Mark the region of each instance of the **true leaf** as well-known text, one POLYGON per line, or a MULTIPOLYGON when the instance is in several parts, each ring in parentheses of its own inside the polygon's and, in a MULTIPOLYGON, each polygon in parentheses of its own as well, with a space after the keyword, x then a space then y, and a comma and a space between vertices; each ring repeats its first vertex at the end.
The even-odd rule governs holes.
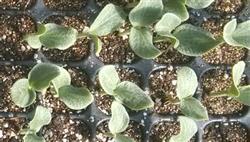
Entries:
POLYGON ((177 50, 181 53, 185 55, 192 56, 200 56, 203 54, 219 45, 219 44, 223 42, 222 39, 215 39, 212 34, 209 33, 200 28, 193 26, 189 24, 185 24, 177 28, 173 35, 179 40, 180 44, 177 48, 177 50))
POLYGON ((244 61, 241 61, 239 62, 233 66, 232 73, 233 81, 235 86, 238 86, 240 84, 242 75, 243 75, 245 68, 246 65, 244 61))
POLYGON ((37 91, 41 91, 45 89, 49 86, 50 82, 59 75, 60 75, 60 70, 58 66, 48 63, 40 63, 38 64, 32 68, 32 69, 29 73, 28 78, 30 87, 37 91))
POLYGON ((20 107, 26 107, 34 103, 34 102, 36 98, 36 92, 30 88, 29 87, 28 79, 19 79, 21 80, 16 81, 12 87, 11 90, 11 96, 14 103, 20 107))
POLYGON ((197 77, 195 73, 191 68, 187 67, 183 67, 179 69, 178 68, 177 75, 177 90, 176 88, 178 98, 181 99, 191 96, 193 96, 198 86, 198 82, 197 77))
POLYGON ((59 99, 65 103, 69 108, 76 110, 80 110, 85 108, 92 103, 94 99, 92 95, 88 89, 84 87, 78 88, 74 87, 70 85, 66 85, 68 86, 64 86, 60 88, 59 89, 59 99))
POLYGON ((29 124, 30 131, 31 130, 35 131, 33 132, 38 132, 41 128, 42 127, 45 125, 48 125, 50 123, 51 119, 51 115, 50 111, 46 108, 41 106, 37 106, 35 113, 35 114, 32 120, 29 124))
POLYGON ((214 2, 214 0, 186 0, 186 5, 187 5, 192 8, 197 9, 202 9, 208 7, 210 5, 211 5, 212 2, 214 2))
POLYGON ((42 137, 40 137, 35 134, 26 134, 23 139, 24 139, 24 142, 46 142, 44 138, 42 137))
POLYGON ((129 19, 132 24, 134 27, 141 26, 146 26, 150 25, 156 21, 161 15, 163 10, 163 5, 162 0, 140 0, 139 4, 134 8, 131 11, 129 15, 129 19))
POLYGON ((238 20, 234 19, 225 25, 223 33, 224 40, 230 45, 235 46, 244 47, 250 49, 250 39, 249 41, 250 35, 250 20, 247 21, 237 25, 237 21, 238 20))
POLYGON ((102 66, 101 70, 100 70, 98 75, 100 84, 105 92, 110 95, 113 95, 114 93, 113 91, 120 82, 120 79, 117 72, 116 71, 115 67, 112 65, 107 65, 103 67, 102 66))
POLYGON ((130 32, 129 41, 130 45, 132 49, 136 54, 137 55, 145 59, 150 59, 155 58, 161 54, 161 51, 154 46, 153 43, 153 38, 152 34, 149 29, 145 28, 135 28, 133 27, 130 32))
POLYGON ((52 80, 52 83, 57 93, 58 93, 59 88, 63 86, 70 85, 71 81, 71 77, 68 71, 65 69, 61 67, 58 67, 60 71, 60 73, 57 77, 52 80))
POLYGON ((198 128, 195 122, 191 119, 187 117, 181 116, 179 116, 180 128, 180 133, 177 135, 171 137, 169 142, 186 142, 190 141, 191 138, 195 135, 198 130, 198 128))
POLYGON ((180 108, 182 113, 186 116, 192 118, 196 120, 207 120, 208 118, 208 114, 206 109, 205 108, 201 103, 201 102, 196 99, 192 97, 188 97, 183 99, 182 99, 180 103, 180 108))
POLYGON ((75 44, 74 43, 76 42, 78 33, 77 30, 69 27, 66 27, 58 25, 51 23, 45 24, 46 32, 40 36, 39 37, 41 43, 46 47, 52 49, 57 49, 64 50, 75 44))
POLYGON ((185 0, 169 0, 165 3, 167 4, 164 4, 164 11, 167 12, 172 13, 178 16, 182 21, 186 21, 189 17, 189 14, 185 5, 185 0))
POLYGON ((127 136, 122 135, 120 134, 116 134, 116 137, 114 139, 115 142, 135 142, 133 139, 127 136))
POLYGON ((125 131, 128 126, 129 122, 129 116, 124 106, 118 102, 114 101, 111 106, 111 113, 112 115, 110 120, 108 124, 109 129, 112 134, 117 134, 122 132, 125 131))
POLYGON ((125 81, 118 84, 118 85, 114 91, 115 95, 114 98, 123 103, 124 105, 133 110, 137 110, 136 111, 145 109, 150 108, 154 106, 154 103, 148 95, 144 93, 144 91, 135 84, 131 82, 125 81))
POLYGON ((239 87, 240 95, 237 97, 235 97, 236 100, 241 103, 245 105, 246 105, 250 106, 250 86, 248 85, 249 86, 245 86, 239 87))
POLYGON ((117 6, 116 6, 112 4, 107 4, 99 14, 98 16, 90 27, 89 32, 94 35, 103 36, 104 36, 112 32, 117 29, 125 22, 126 16, 126 15, 122 9, 117 6))

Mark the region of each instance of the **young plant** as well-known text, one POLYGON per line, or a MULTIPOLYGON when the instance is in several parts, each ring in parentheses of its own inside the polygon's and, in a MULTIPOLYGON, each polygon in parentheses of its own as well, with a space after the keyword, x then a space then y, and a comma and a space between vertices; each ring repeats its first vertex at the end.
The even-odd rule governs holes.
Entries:
POLYGON ((250 85, 241 86, 240 84, 242 75, 243 75, 245 68, 246 64, 242 61, 239 62, 233 66, 232 71, 232 82, 231 86, 224 91, 212 94, 210 95, 213 96, 218 97, 223 96, 227 96, 232 97, 239 102, 246 105, 250 106, 250 85))
POLYGON ((141 110, 153 107, 154 106, 154 102, 151 99, 142 89, 132 82, 126 81, 121 82, 117 72, 116 71, 115 67, 111 65, 107 65, 107 66, 102 67, 99 73, 99 81, 101 86, 105 92, 107 94, 113 96, 116 101, 120 102, 124 105, 132 110, 138 111, 141 110))
POLYGON ((37 134, 44 125, 48 125, 50 122, 52 117, 50 111, 48 109, 41 106, 37 106, 35 113, 32 120, 30 122, 28 126, 28 129, 24 129, 20 132, 25 134, 24 139, 23 137, 24 142, 45 142, 45 140, 44 138, 37 135, 37 134))
POLYGON ((49 63, 40 63, 36 65, 35 65, 29 73, 28 75, 28 79, 24 78, 17 80, 14 84, 11 89, 11 96, 14 103, 20 107, 25 107, 29 106, 34 103, 34 102, 36 98, 37 94, 36 92, 40 92, 45 93, 47 89, 51 84, 53 85, 56 92, 55 96, 53 97, 58 97, 61 101, 65 103, 65 105, 72 109, 77 110, 83 109, 85 108, 93 102, 93 97, 90 92, 86 87, 77 88, 71 85, 71 78, 69 73, 63 68, 53 64, 49 63))

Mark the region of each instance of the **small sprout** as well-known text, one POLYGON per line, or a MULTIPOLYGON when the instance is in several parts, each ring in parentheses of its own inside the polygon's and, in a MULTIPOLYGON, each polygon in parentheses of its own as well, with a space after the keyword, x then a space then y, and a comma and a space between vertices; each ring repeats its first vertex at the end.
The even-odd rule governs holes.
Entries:
POLYGON ((183 116, 179 116, 180 128, 180 133, 177 135, 171 137, 169 142, 187 142, 195 135, 198 130, 198 128, 195 122, 191 119, 183 116))
POLYGON ((125 81, 121 82, 117 73, 114 66, 110 65, 102 67, 99 73, 99 80, 100 84, 104 90, 108 95, 112 95, 117 101, 121 102, 126 106, 132 110, 136 110, 136 111, 145 109, 153 107, 154 104, 150 97, 139 87, 135 84, 131 82, 127 81, 125 81))

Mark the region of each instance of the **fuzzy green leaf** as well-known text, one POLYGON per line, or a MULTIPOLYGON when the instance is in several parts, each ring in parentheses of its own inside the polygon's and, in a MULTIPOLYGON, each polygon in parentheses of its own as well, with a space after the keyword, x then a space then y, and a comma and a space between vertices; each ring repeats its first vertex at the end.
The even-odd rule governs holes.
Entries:
POLYGON ((180 133, 177 135, 171 137, 169 142, 186 142, 190 141, 191 138, 195 135, 198 130, 198 128, 194 120, 191 119, 187 117, 181 116, 179 116, 180 128, 180 133))
POLYGON ((187 97, 193 96, 198 86, 198 81, 197 77, 195 73, 191 68, 187 67, 184 67, 180 68, 177 72, 177 95, 179 99, 183 99, 187 97))
POLYGON ((42 43, 40 42, 39 35, 33 34, 28 34, 30 35, 26 35, 24 38, 24 39, 29 45, 31 47, 35 49, 38 49, 42 47, 42 43))
POLYGON ((17 106, 21 107, 25 107, 29 106, 34 103, 34 102, 36 98, 36 92, 33 90, 29 88, 29 86, 28 79, 21 79, 17 81, 16 81, 12 87, 11 90, 11 97, 13 101, 17 106))
POLYGON ((124 106, 118 102, 114 101, 111 106, 111 113, 112 115, 108 125, 109 129, 112 134, 117 134, 122 132, 125 131, 128 126, 129 122, 129 116, 124 106))
POLYGON ((203 105, 202 106, 201 102, 196 99, 192 97, 189 97, 182 99, 180 104, 181 112, 186 116, 196 120, 208 120, 208 115, 207 111, 203 105))
POLYGON ((185 5, 185 0, 167 0, 169 1, 165 2, 164 7, 164 11, 167 12, 172 13, 178 16, 181 20, 181 21, 185 21, 188 20, 189 16, 189 14, 185 5))
POLYGON ((134 51, 136 55, 140 56, 142 58, 147 59, 151 59, 155 58, 161 54, 161 51, 154 46, 153 43, 153 38, 152 34, 149 29, 145 28, 132 28, 130 32, 129 41, 131 47, 133 51, 134 51))
POLYGON ((98 75, 100 84, 105 92, 110 95, 113 95, 114 93, 113 91, 120 82, 120 79, 116 70, 114 66, 112 65, 107 65, 103 67, 102 66, 101 70, 100 70, 98 75))
POLYGON ((45 25, 46 31, 45 33, 40 36, 39 37, 41 43, 46 47, 52 49, 57 49, 64 50, 75 44, 74 43, 76 42, 78 33, 77 30, 69 27, 66 27, 58 25, 51 23, 45 25))
POLYGON ((44 125, 48 125, 50 123, 52 115, 51 117, 51 115, 50 111, 46 108, 42 106, 37 106, 35 113, 35 114, 32 120, 29 124, 29 126, 30 130, 31 130, 37 133, 44 125))
POLYGON ((46 142, 44 138, 42 137, 40 137, 35 134, 26 134, 23 139, 24 139, 24 142, 46 142))
POLYGON ((133 26, 136 27, 143 27, 148 26, 152 24, 161 16, 163 9, 163 5, 162 0, 140 0, 139 4, 134 8, 131 11, 129 15, 129 19, 133 26))
POLYGON ((107 4, 99 14, 98 16, 90 27, 89 31, 92 35, 103 36, 104 36, 116 30, 125 22, 126 16, 126 15, 122 9, 117 6, 116 6, 112 4, 107 4))
POLYGON ((154 106, 154 103, 148 95, 139 87, 135 84, 131 82, 127 81, 125 81, 118 84, 118 85, 114 91, 115 95, 114 98, 121 102, 126 106, 131 109, 136 111, 145 109, 150 108, 154 106))
POLYGON ((102 42, 97 36, 93 36, 92 39, 94 43, 95 51, 96 56, 99 56, 100 51, 101 53, 103 43, 102 42))
POLYGON ((192 56, 200 56, 213 48, 214 48, 224 41, 221 40, 223 39, 218 39, 216 40, 213 36, 213 35, 208 32, 207 32, 200 28, 193 26, 189 24, 185 24, 177 28, 173 35, 179 40, 180 44, 177 48, 177 50, 181 53, 185 55, 192 56))
POLYGON ((63 86, 70 85, 71 83, 71 77, 68 71, 65 69, 61 67, 58 67, 60 71, 60 73, 57 77, 52 80, 52 83, 57 93, 58 93, 59 88, 61 88, 63 86))
POLYGON ((250 106, 250 86, 248 85, 249 86, 245 86, 239 87, 240 95, 237 97, 235 97, 236 100, 241 103, 245 105, 250 106))
POLYGON ((236 87, 240 84, 242 76, 244 72, 245 68, 246 65, 244 61, 241 61, 239 62, 233 66, 232 73, 233 80, 234 84, 236 87))
POLYGON ((127 136, 122 135, 120 134, 116 134, 116 137, 114 139, 115 142, 135 142, 133 139, 127 136))
POLYGON ((92 95, 88 89, 84 87, 78 88, 74 87, 70 85, 66 86, 64 86, 60 88, 59 89, 59 99, 65 103, 68 107, 74 110, 80 110, 85 108, 90 105, 93 101, 94 99, 92 95))
POLYGON ((59 67, 53 64, 47 63, 40 63, 38 64, 32 68, 32 69, 29 73, 28 78, 30 87, 35 90, 37 91, 41 91, 45 89, 49 86, 50 82, 59 75, 60 75, 60 71, 59 67))
POLYGON ((202 9, 208 7, 210 5, 211 5, 212 2, 214 2, 214 0, 186 0, 186 5, 187 5, 192 8, 197 9, 202 9))
POLYGON ((224 40, 230 45, 235 46, 244 47, 250 49, 250 31, 250 20, 247 21, 239 24, 237 26, 237 21, 238 20, 234 19, 225 25, 223 33, 224 40))

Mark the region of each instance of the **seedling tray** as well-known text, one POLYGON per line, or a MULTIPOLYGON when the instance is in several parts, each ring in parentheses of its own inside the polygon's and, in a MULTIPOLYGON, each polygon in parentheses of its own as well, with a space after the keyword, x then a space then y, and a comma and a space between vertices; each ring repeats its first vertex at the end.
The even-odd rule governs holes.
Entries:
MULTIPOLYGON (((146 60, 142 59, 131 64, 115 64, 122 68, 132 68, 142 75, 143 79, 143 84, 142 86, 144 90, 149 90, 149 76, 153 71, 168 67, 169 66, 188 66, 192 68, 196 73, 200 81, 203 74, 207 71, 213 69, 222 68, 226 68, 230 69, 230 67, 226 65, 222 65, 218 66, 205 63, 200 57, 196 57, 189 63, 185 65, 167 65, 157 64, 151 60, 146 60)), ((12 15, 23 14, 31 15, 38 23, 43 21, 46 18, 52 15, 74 15, 81 14, 88 15, 90 22, 93 19, 100 9, 98 9, 96 4, 95 4, 94 0, 88 0, 87 5, 83 8, 79 10, 75 11, 58 11, 46 8, 42 0, 37 0, 32 7, 25 10, 0 10, 0 14, 12 15)), ((149 138, 150 130, 154 124, 162 120, 167 121, 173 121, 177 119, 177 115, 161 115, 154 113, 150 110, 130 114, 130 118, 135 121, 143 125, 142 141, 145 142, 150 141, 149 138)), ((86 110, 79 113, 73 112, 70 116, 75 119, 83 121, 89 126, 91 134, 90 135, 90 140, 94 142, 96 135, 96 129, 99 124, 106 120, 110 117, 102 113, 96 106, 93 102, 86 110)), ((248 130, 248 141, 250 141, 250 111, 249 106, 242 115, 212 116, 210 115, 208 121, 203 121, 197 122, 199 130, 196 136, 196 142, 202 142, 202 134, 203 136, 205 126, 206 126, 214 122, 239 122, 245 126, 248 130)), ((81 61, 73 62, 56 62, 56 64, 62 65, 66 64, 70 67, 78 67, 84 70, 94 83, 97 73, 100 68, 105 65, 101 61, 96 58, 94 51, 94 43, 90 42, 89 46, 91 49, 91 53, 89 57, 81 61)), ((38 51, 36 60, 26 61, 0 61, 0 66, 11 65, 33 66, 38 62, 51 62, 43 55, 42 51, 38 51)), ((196 24, 200 24, 202 18, 205 17, 212 16, 203 10, 191 10, 191 17, 195 18, 198 23, 196 24)), ((29 115, 25 113, 0 112, 0 117, 22 117, 30 119, 29 115)), ((244 10, 240 14, 239 19, 243 21, 249 19, 250 19, 250 3, 249 1, 244 10)), ((247 78, 247 82, 250 83, 250 55, 249 51, 246 59, 245 57, 245 61, 247 65, 245 72, 247 78)), ((200 82, 196 95, 200 100, 203 93, 200 82)), ((53 116, 60 115, 56 113, 53 113, 53 116)))

